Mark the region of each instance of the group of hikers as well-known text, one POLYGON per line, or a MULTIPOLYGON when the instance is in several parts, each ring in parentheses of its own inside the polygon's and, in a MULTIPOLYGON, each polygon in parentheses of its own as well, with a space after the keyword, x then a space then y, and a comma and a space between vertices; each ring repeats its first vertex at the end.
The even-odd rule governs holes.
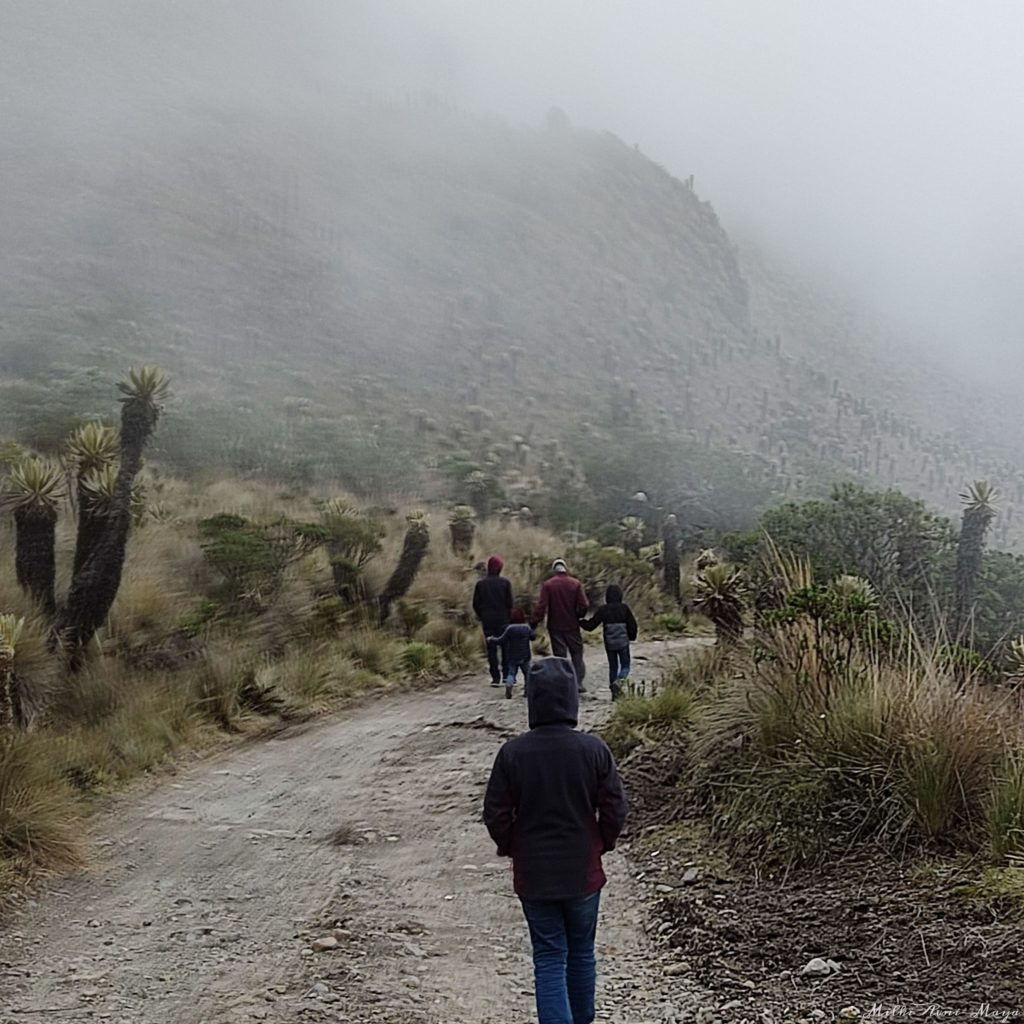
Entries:
POLYGON ((521 671, 527 700, 529 731, 504 743, 496 756, 484 797, 484 822, 500 856, 512 858, 514 889, 520 900, 532 943, 538 1024, 591 1024, 595 1019, 596 966, 595 943, 601 891, 606 883, 601 857, 613 849, 626 821, 628 804, 612 753, 600 737, 577 730, 579 701, 585 675, 582 632, 603 626, 613 700, 620 694, 630 669, 630 644, 637 636, 637 623, 618 586, 607 587, 606 602, 587 618, 590 607, 584 586, 569 573, 565 559, 557 559, 529 615, 515 606, 511 583, 502 575, 503 560, 493 555, 474 591, 473 608, 482 625, 487 647, 492 686, 503 686, 509 698, 521 671), (533 660, 531 646, 538 624, 546 621, 553 656, 533 660))
POLYGON ((584 683, 586 671, 582 630, 592 631, 603 625, 604 645, 609 665, 609 682, 612 698, 617 699, 623 691, 631 666, 630 643, 637 639, 637 624, 619 586, 612 584, 606 588, 605 601, 588 619, 590 604, 583 584, 569 573, 566 561, 559 557, 551 565, 552 574, 542 585, 528 619, 523 609, 516 606, 511 582, 503 575, 504 563, 498 555, 491 555, 486 564, 486 575, 476 583, 472 609, 483 627, 492 687, 505 687, 505 697, 510 698, 520 672, 525 683, 529 675, 537 626, 545 620, 553 657, 571 661, 579 694, 587 692, 584 683))

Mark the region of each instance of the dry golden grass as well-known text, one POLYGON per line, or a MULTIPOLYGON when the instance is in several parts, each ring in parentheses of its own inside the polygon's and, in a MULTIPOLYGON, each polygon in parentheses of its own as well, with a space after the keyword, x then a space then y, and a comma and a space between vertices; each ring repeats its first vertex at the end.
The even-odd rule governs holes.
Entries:
MULTIPOLYGON (((36 732, 6 738, 0 748, 0 885, 30 869, 65 866, 79 861, 80 819, 96 796, 187 751, 221 742, 226 732, 252 729, 302 709, 326 709, 374 690, 438 676, 482 659, 482 645, 470 608, 476 561, 452 555, 445 513, 430 514, 432 542, 424 566, 404 602, 426 621, 403 631, 398 608, 389 627, 379 627, 372 598, 395 568, 407 524, 402 513, 385 515, 383 549, 366 568, 367 604, 349 609, 336 598, 329 558, 321 548, 288 564, 279 587, 261 603, 236 613, 222 603, 220 578, 209 569, 196 525, 203 518, 228 510, 258 521, 283 516, 312 522, 319 519, 319 496, 295 496, 267 483, 218 479, 198 488, 171 477, 148 473, 147 501, 158 511, 132 530, 120 592, 82 670, 69 675, 47 648, 48 628, 14 582, 12 529, 0 521, 0 611, 27 617, 27 624, 17 652, 16 669, 30 699, 36 732)), ((541 530, 482 526, 477 545, 480 559, 498 550, 516 584, 560 550, 556 541, 541 530)), ((65 590, 74 543, 74 518, 68 510, 58 526, 59 594, 65 590)), ((526 591, 540 582, 529 578, 526 591)))

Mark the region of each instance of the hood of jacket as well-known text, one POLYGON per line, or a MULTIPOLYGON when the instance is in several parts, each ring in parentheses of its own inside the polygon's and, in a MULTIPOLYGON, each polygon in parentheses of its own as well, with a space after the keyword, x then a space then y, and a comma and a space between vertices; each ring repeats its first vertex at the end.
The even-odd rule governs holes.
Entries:
POLYGON ((548 656, 533 663, 527 684, 528 718, 530 730, 544 725, 563 724, 576 726, 578 719, 578 686, 571 660, 548 656))
POLYGON ((495 576, 500 575, 504 566, 503 560, 498 555, 491 555, 487 562, 487 571, 488 575, 495 576))
POLYGON ((623 593, 621 588, 618 585, 612 584, 606 588, 605 596, 605 600, 607 604, 617 603, 621 603, 623 599, 623 593))

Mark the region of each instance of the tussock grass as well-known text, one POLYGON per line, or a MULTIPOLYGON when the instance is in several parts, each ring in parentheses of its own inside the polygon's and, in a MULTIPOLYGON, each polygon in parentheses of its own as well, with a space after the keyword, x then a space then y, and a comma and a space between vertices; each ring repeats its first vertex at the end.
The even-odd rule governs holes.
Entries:
MULTIPOLYGON (((1014 700, 948 664, 939 644, 924 646, 905 626, 902 643, 879 642, 870 622, 857 634, 806 614, 763 625, 754 643, 728 652, 709 650, 683 660, 667 674, 654 698, 634 697, 617 705, 606 736, 622 750, 671 742, 686 749, 689 787, 722 843, 772 863, 831 858, 867 843, 898 856, 919 849, 990 851, 998 860, 1024 853, 1024 728, 1014 700)), ((806 567, 791 565, 787 577, 794 589, 809 585, 806 567)))
POLYGON ((82 862, 77 825, 78 815, 72 792, 49 757, 45 756, 45 746, 36 736, 16 734, 0 737, 0 882, 5 872, 10 879, 18 871, 30 868, 50 870, 74 867, 82 862))

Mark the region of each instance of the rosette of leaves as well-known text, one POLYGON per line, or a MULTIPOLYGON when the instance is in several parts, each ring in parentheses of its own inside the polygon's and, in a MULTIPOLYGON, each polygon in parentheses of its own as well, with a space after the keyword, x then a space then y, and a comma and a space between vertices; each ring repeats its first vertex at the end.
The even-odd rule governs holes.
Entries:
POLYGON ((638 558, 643 544, 646 525, 639 516, 625 516, 618 525, 621 544, 624 552, 638 558))
POLYGON ((449 513, 448 522, 452 550, 454 554, 461 556, 470 555, 475 534, 475 525, 476 513, 470 505, 455 505, 449 513))
POLYGON ((385 531, 378 522, 340 498, 327 503, 321 511, 321 523, 326 533, 326 545, 331 565, 336 594, 347 603, 355 603, 363 597, 362 577, 365 566, 381 549, 381 540, 385 531))
POLYGON ((1024 682, 1024 635, 1019 635, 1008 644, 1005 656, 1006 674, 1009 679, 1018 684, 1024 682))
POLYGON ((726 563, 717 563, 706 568, 694 578, 694 606, 715 625, 717 641, 724 645, 736 643, 742 636, 744 626, 743 615, 747 586, 740 571, 726 563))
POLYGON ((116 478, 113 466, 119 453, 120 439, 117 430, 99 422, 89 422, 80 427, 70 435, 66 443, 67 458, 74 472, 78 510, 78 522, 73 563, 73 574, 80 570, 98 543, 106 526, 116 478), (96 499, 95 489, 102 489, 104 485, 108 498, 102 511, 96 499), (105 474, 101 483, 100 474, 105 474))
POLYGON ((52 615, 55 610, 55 539, 59 505, 65 494, 65 477, 59 465, 40 458, 28 458, 11 468, 6 481, 2 498, 3 509, 12 513, 15 521, 16 575, 19 585, 36 600, 45 612, 52 615))

